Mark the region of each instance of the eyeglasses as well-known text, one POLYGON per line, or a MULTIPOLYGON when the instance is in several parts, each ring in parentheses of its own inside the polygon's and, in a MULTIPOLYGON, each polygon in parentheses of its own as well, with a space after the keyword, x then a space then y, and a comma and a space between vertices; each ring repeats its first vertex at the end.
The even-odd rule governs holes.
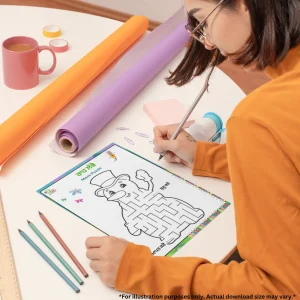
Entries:
MULTIPOLYGON (((194 38, 203 44, 206 44, 207 39, 208 35, 205 31, 206 22, 207 20, 213 13, 225 0, 221 0, 213 10, 195 27, 194 28, 191 24, 187 24, 185 27, 185 28, 190 35, 190 36, 194 38)), ((213 49, 216 47, 210 47, 213 49)))

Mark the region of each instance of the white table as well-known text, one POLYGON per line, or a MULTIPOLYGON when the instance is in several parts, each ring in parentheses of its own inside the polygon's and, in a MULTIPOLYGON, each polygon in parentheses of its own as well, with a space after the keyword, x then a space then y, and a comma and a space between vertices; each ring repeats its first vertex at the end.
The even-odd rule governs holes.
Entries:
MULTIPOLYGON (((24 300, 81 299, 87 300, 100 299, 119 299, 119 293, 104 286, 93 272, 89 268, 89 262, 85 255, 85 239, 90 236, 102 235, 99 231, 38 194, 36 190, 110 143, 115 142, 157 163, 158 156, 152 152, 152 146, 147 139, 137 139, 134 134, 135 130, 152 135, 153 125, 143 111, 142 106, 145 101, 174 98, 179 99, 187 108, 203 86, 204 79, 200 77, 182 88, 170 87, 162 80, 168 73, 169 68, 173 70, 183 56, 183 51, 114 119, 74 158, 67 158, 56 154, 49 149, 48 145, 53 138, 56 130, 76 113, 82 106, 97 84, 97 80, 40 131, 15 155, 5 164, 0 174, 0 184, 22 296, 24 300), (90 276, 85 282, 80 294, 75 294, 24 241, 19 235, 17 228, 24 229, 36 242, 40 243, 28 228, 27 219, 35 223, 56 247, 57 243, 38 216, 38 211, 42 211, 55 226, 79 260, 89 272, 90 276), (114 130, 118 126, 125 126, 132 129, 128 134, 135 142, 134 147, 124 140, 124 132, 114 130)), ((42 27, 47 24, 56 24, 62 28, 62 37, 68 40, 71 48, 67 53, 57 54, 58 65, 54 73, 49 76, 42 77, 39 85, 32 90, 22 91, 11 90, 4 86, 1 71, 0 84, 0 124, 2 122, 59 76, 122 24, 119 22, 99 17, 72 12, 41 8, 5 6, 0 6, 0 41, 15 35, 25 35, 33 37, 41 44, 48 44, 49 40, 42 35, 42 27)), ((195 256, 204 257, 213 262, 220 262, 231 253, 236 245, 234 214, 234 208, 232 204, 218 217, 178 252, 175 256, 195 256)), ((226 121, 236 105, 245 95, 222 71, 216 70, 211 80, 210 93, 204 96, 193 116, 200 119, 207 111, 217 112, 226 121)), ((231 184, 223 181, 209 178, 192 177, 190 169, 176 165, 167 165, 163 160, 162 165, 170 170, 231 202, 232 202, 231 184)), ((41 67, 46 68, 50 62, 50 57, 45 54, 41 56, 41 67)), ((68 257, 63 255, 69 261, 68 257)))

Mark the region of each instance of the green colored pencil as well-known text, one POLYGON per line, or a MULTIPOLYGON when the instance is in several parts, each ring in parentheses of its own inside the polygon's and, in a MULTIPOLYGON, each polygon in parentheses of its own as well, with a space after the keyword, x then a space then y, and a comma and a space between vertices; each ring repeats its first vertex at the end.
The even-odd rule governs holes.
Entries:
POLYGON ((46 261, 69 286, 77 293, 81 292, 80 291, 80 290, 55 264, 37 245, 26 235, 26 233, 19 229, 18 230, 21 235, 29 244, 32 248, 36 250, 39 255, 46 261))
POLYGON ((75 272, 71 267, 57 251, 44 236, 31 221, 27 221, 32 230, 33 230, 42 241, 48 248, 56 257, 69 272, 80 285, 83 285, 84 282, 82 280, 75 272))

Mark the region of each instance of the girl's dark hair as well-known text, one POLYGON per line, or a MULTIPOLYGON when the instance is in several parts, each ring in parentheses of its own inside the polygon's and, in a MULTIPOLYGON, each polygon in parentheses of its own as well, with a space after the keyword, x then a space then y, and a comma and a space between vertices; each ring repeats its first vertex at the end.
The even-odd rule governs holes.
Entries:
MULTIPOLYGON (((252 29, 252 33, 248 40, 243 48, 231 58, 235 64, 245 66, 255 63, 258 70, 262 70, 269 66, 276 67, 283 59, 289 50, 300 43, 300 0, 243 0, 249 11, 252 29)), ((168 84, 173 85, 181 86, 192 80, 196 76, 200 76, 209 66, 216 66, 223 62, 226 58, 220 54, 218 49, 210 51, 205 49, 204 45, 191 37, 189 44, 188 49, 182 61, 166 80, 168 84)), ((225 0, 221 7, 225 9, 234 9, 235 5, 238 0, 225 0)), ((189 23, 194 27, 199 23, 195 18, 189 17, 189 23)), ((218 1, 212 0, 214 2, 218 3, 218 1)))

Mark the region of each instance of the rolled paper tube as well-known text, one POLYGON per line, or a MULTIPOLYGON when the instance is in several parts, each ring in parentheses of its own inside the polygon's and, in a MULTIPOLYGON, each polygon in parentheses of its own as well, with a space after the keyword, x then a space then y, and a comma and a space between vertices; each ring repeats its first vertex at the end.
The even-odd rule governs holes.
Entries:
POLYGON ((167 20, 159 26, 154 29, 150 34, 146 35, 139 40, 129 51, 127 51, 107 75, 103 78, 101 78, 101 82, 93 91, 86 102, 86 104, 93 100, 95 96, 101 94, 108 87, 112 85, 116 81, 118 77, 130 68, 140 60, 163 40, 170 34, 180 25, 185 22, 186 24, 187 18, 185 8, 181 7, 178 11, 167 20))
POLYGON ((100 74, 118 58, 136 41, 145 33, 148 27, 148 22, 147 18, 140 16, 134 16, 92 50, 30 101, 2 124, 0 126, 0 167, 6 161, 19 149, 40 129, 48 122, 86 87, 100 74))
POLYGON ((59 144, 60 148, 64 150, 65 152, 69 153, 73 153, 78 147, 78 145, 73 143, 72 139, 71 139, 70 135, 66 134, 59 138, 59 144))
POLYGON ((167 64, 179 51, 183 49, 189 39, 189 36, 185 29, 185 22, 180 25, 162 40, 134 65, 118 77, 114 83, 103 91, 103 93, 97 95, 77 114, 58 130, 56 134, 56 139, 57 145, 62 136, 68 136, 70 143, 78 146, 74 153, 78 153, 105 125, 129 103, 167 64), (85 120, 84 124, 81 120, 85 120))

